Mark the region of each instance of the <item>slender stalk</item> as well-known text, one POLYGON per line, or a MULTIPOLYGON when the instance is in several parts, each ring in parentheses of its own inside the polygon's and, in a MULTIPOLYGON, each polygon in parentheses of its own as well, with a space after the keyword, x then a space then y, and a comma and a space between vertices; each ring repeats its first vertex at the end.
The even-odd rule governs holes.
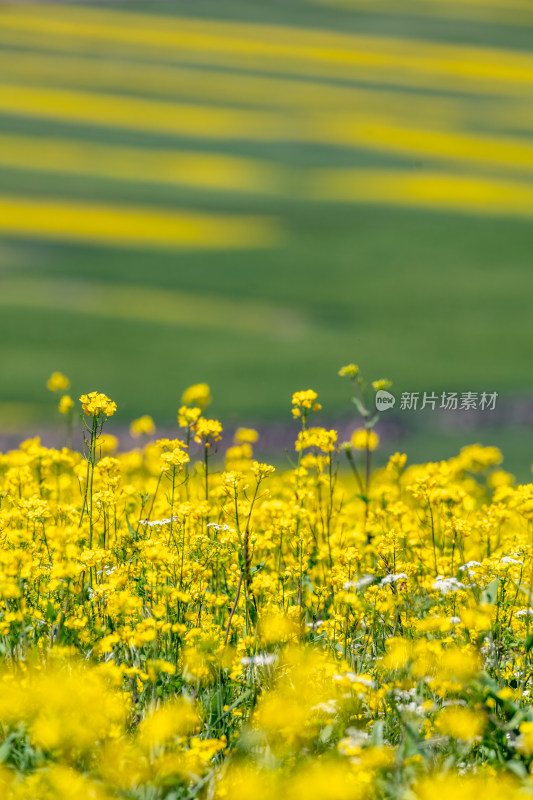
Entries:
POLYGON ((208 477, 209 473, 208 460, 208 455, 209 443, 206 441, 204 449, 204 453, 205 475, 205 498, 207 502, 209 496, 208 477))
POLYGON ((241 570, 235 599, 230 615, 226 629, 225 640, 224 644, 226 645, 228 640, 231 624, 238 602, 240 594, 243 578, 243 574, 241 570))

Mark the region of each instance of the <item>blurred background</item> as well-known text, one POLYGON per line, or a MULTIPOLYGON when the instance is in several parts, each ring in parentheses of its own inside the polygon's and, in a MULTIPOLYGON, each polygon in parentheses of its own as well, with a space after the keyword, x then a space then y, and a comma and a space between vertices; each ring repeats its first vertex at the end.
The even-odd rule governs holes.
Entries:
POLYGON ((160 427, 173 425, 184 387, 207 380, 215 400, 210 412, 227 425, 252 424, 272 443, 291 429, 290 398, 294 390, 315 388, 324 407, 317 424, 349 426, 355 421, 346 382, 336 375, 340 366, 355 361, 369 379, 389 378, 399 402, 384 418, 383 433, 388 448, 406 450, 411 460, 447 458, 472 441, 502 447, 507 467, 523 480, 531 479, 533 404, 531 371, 533 275, 533 5, 530 0, 218 0, 0 4, 0 439, 36 433, 61 422, 45 380, 56 369, 71 377, 73 398, 97 388, 118 402, 117 423, 126 429, 133 418, 148 412, 160 427), (400 410, 401 392, 498 392, 495 411, 442 412, 400 410))

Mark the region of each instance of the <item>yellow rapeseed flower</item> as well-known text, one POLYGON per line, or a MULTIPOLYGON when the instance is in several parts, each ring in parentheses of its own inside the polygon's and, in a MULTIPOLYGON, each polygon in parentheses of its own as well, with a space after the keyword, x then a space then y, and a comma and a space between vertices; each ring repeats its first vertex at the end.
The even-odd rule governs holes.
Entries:
POLYGON ((329 430, 319 427, 315 427, 301 431, 298 436, 295 446, 295 450, 299 452, 310 447, 316 447, 324 452, 332 453, 335 449, 337 440, 337 432, 334 430, 329 430))
POLYGON ((235 433, 234 438, 234 442, 237 444, 245 444, 243 443, 253 444, 258 441, 259 435, 256 430, 249 428, 239 427, 235 433))
POLYGON ((67 415, 71 411, 74 406, 74 402, 71 397, 67 395, 63 395, 60 400, 58 405, 58 409, 61 414, 67 415))
POLYGON ((533 754, 533 721, 525 721, 520 724, 519 730, 520 734, 517 744, 518 751, 523 755, 530 756, 533 754))
POLYGON ((293 393, 292 400, 292 413, 295 418, 297 418, 303 415, 305 417, 308 411, 317 411, 322 408, 321 404, 315 402, 318 395, 314 390, 304 390, 293 393))
POLYGON ((182 427, 186 427, 193 426, 201 415, 201 409, 198 407, 188 407, 184 405, 179 408, 177 417, 179 426, 182 427))
POLYGON ((181 402, 187 406, 198 406, 202 409, 208 406, 213 401, 210 392, 210 386, 206 383, 199 383, 189 386, 183 393, 181 402))
POLYGON ((152 417, 148 415, 145 415, 132 421, 130 428, 130 433, 132 437, 137 438, 144 434, 149 435, 155 433, 155 426, 152 417))
POLYGON ((82 405, 82 409, 87 416, 102 416, 111 417, 115 412, 117 407, 115 403, 108 398, 105 394, 94 391, 79 398, 82 405))
POLYGON ((382 390, 386 390, 392 386, 392 382, 387 379, 380 379, 372 382, 372 386, 376 392, 382 390))
POLYGON ((113 453, 116 449, 118 445, 117 437, 111 434, 100 434, 96 442, 96 448, 99 453, 103 455, 104 454, 113 453))
POLYGON ((145 746, 150 747, 167 742, 170 739, 192 732, 198 727, 199 721, 198 715, 191 702, 183 698, 170 702, 148 714, 139 727, 140 742, 145 746))
POLYGON ((439 712, 435 722, 436 728, 440 733, 453 737, 453 738, 471 742, 481 736, 485 723, 485 716, 481 713, 468 708, 457 706, 448 706, 439 712))
POLYGON ((375 450, 379 444, 379 437, 373 430, 369 430, 362 428, 358 428, 352 434, 351 439, 351 443, 354 448, 360 450, 365 450, 367 449, 371 451, 375 450))
POLYGON ((251 470, 257 479, 260 480, 265 478, 272 474, 276 470, 273 466, 267 464, 254 461, 251 466, 251 470))
POLYGON ((63 391, 67 390, 70 386, 70 382, 68 378, 60 372, 53 372, 46 383, 47 389, 53 392, 56 391, 63 391))
POLYGON ((346 376, 352 379, 358 375, 359 371, 359 367, 352 363, 342 367, 338 372, 338 375, 342 377, 346 376))
POLYGON ((218 420, 208 419, 200 416, 195 425, 195 441, 200 443, 203 437, 207 448, 211 442, 220 441, 222 432, 222 425, 218 420))
POLYGON ((179 448, 177 447, 169 451, 163 452, 161 455, 161 463, 162 461, 161 470, 163 472, 168 472, 172 470, 181 471, 186 463, 190 461, 188 454, 179 448))

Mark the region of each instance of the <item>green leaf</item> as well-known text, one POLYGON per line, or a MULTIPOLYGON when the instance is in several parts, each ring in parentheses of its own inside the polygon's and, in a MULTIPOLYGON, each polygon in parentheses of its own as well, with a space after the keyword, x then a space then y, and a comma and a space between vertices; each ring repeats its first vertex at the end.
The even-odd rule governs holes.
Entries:
POLYGON ((249 600, 248 603, 248 612, 252 625, 256 626, 255 625, 257 621, 258 617, 257 611, 253 602, 249 600))
POLYGON ((334 727, 332 724, 329 724, 320 731, 319 738, 322 743, 326 743, 333 733, 334 727))
POLYGON ((128 531, 133 541, 137 541, 138 540, 138 536, 136 532, 131 525, 129 521, 129 519, 126 515, 126 520, 128 531))
POLYGON ((382 721, 376 721, 373 726, 370 741, 373 746, 379 747, 383 745, 384 737, 384 726, 382 721))
POLYGON ((531 711, 527 708, 520 708, 503 727, 503 731, 514 731, 518 729, 520 724, 525 720, 531 721, 531 711))
POLYGON ((482 593, 481 598, 482 603, 494 604, 497 596, 499 583, 499 578, 496 578, 488 585, 482 593))
POLYGON ((57 616, 57 612, 56 610, 50 601, 49 600, 47 606, 46 615, 47 619, 51 622, 54 622, 57 616))
POLYGON ((352 401, 353 403, 356 407, 360 414, 364 417, 365 417, 369 414, 368 413, 366 409, 359 399, 360 398, 354 397, 353 396, 352 401))
POLYGON ((2 743, 0 746, 0 763, 4 763, 9 756, 12 749, 12 737, 8 736, 2 743))
POLYGON ((525 641, 525 652, 528 653, 531 649, 533 646, 533 632, 527 636, 527 637, 525 641))
POLYGON ((515 760, 511 760, 506 762, 506 768, 521 778, 526 778, 528 774, 526 767, 523 763, 515 760))

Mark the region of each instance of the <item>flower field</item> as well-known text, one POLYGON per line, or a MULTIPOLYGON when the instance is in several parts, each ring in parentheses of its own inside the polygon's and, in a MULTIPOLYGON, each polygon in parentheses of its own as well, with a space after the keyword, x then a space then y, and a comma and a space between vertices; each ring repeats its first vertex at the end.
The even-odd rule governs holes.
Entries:
POLYGON ((533 487, 510 474, 531 475, 530 420, 525 405, 515 404, 522 429, 505 409, 530 389, 533 183, 533 19, 530 0, 171 0, 0 4, 0 619, 0 800, 432 800, 441 793, 459 800, 533 798, 533 487), (398 397, 422 395, 425 421, 400 401, 381 428, 375 407, 389 380, 365 381, 354 363, 331 372, 355 351, 392 379, 398 397), (425 399, 447 394, 499 399, 477 416, 480 437, 467 434, 468 412, 439 416, 425 399), (281 419, 291 426, 290 449, 264 454, 263 443, 281 419), (54 371, 47 383, 62 426, 56 447, 43 383, 57 364, 71 377, 54 371), (17 448, 2 447, 2 436, 25 431, 17 448), (123 448, 128 425, 134 447, 123 448))
POLYGON ((528 703, 532 684, 533 485, 516 485, 497 448, 470 445, 449 461, 413 465, 403 453, 392 454, 385 468, 374 470, 372 457, 380 445, 373 408, 375 393, 391 385, 386 380, 366 383, 353 363, 339 370, 362 420, 348 442, 339 442, 337 432, 319 426, 321 399, 313 389, 292 394, 295 446, 284 471, 254 460, 255 429, 238 428, 231 444, 222 448, 223 424, 207 415, 212 393, 205 383, 185 390, 172 438, 159 439, 149 415, 131 422, 139 447, 116 454, 117 440, 105 431, 118 406, 103 393, 89 392, 76 403, 68 396, 69 380, 57 372, 48 381, 70 430, 82 418, 84 451, 45 448, 37 437, 0 456, 0 797, 8 799, 145 798, 289 798, 293 800, 354 800, 376 798, 425 800, 445 791, 458 799, 528 797, 533 791, 529 770, 533 757, 533 714, 528 703))

